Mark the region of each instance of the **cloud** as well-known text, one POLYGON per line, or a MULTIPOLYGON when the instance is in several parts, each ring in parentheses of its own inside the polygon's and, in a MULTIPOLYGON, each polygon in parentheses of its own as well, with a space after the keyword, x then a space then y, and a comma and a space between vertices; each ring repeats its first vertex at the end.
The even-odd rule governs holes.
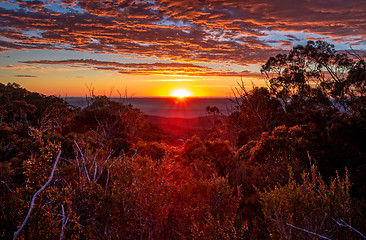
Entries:
POLYGON ((123 63, 111 61, 102 61, 90 59, 69 59, 65 60, 60 60, 56 61, 52 60, 26 61, 20 61, 19 63, 42 65, 68 65, 74 67, 89 67, 96 70, 103 70, 116 71, 122 74, 147 75, 154 75, 195 76, 246 76, 259 77, 260 74, 247 71, 238 72, 234 71, 219 70, 195 64, 189 63, 178 63, 174 62, 170 63, 123 63))
POLYGON ((15 75, 15 77, 20 78, 34 78, 38 76, 30 75, 15 75))
POLYGON ((135 55, 143 57, 154 57, 187 62, 225 62, 238 64, 243 66, 251 64, 262 64, 269 57, 282 52, 295 42, 304 41, 308 38, 324 38, 335 41, 340 39, 350 45, 365 45, 366 31, 366 1, 362 0, 343 1, 337 0, 322 1, 310 0, 304 1, 282 0, 234 0, 230 1, 214 0, 196 0, 174 1, 167 0, 153 1, 107 1, 73 0, 45 1, 33 0, 33 1, 0 2, 0 51, 36 49, 69 50, 135 55), (271 36, 271 32, 285 32, 282 36, 271 36), (294 33, 304 33, 307 37, 301 38, 294 33))
POLYGON ((37 73, 56 72, 67 72, 74 71, 73 69, 67 68, 54 68, 48 67, 48 68, 37 65, 28 64, 26 65, 10 65, 0 66, 0 69, 10 70, 15 72, 16 71, 25 71, 33 73, 37 73))
POLYGON ((154 79, 152 80, 147 80, 145 81, 154 82, 192 82, 195 80, 191 79, 154 79))

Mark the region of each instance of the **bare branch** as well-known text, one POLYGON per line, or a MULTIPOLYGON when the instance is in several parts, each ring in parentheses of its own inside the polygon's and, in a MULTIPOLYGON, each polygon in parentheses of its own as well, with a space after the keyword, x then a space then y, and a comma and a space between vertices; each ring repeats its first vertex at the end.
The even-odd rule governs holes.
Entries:
POLYGON ((87 168, 86 170, 86 165, 84 156, 79 146, 76 141, 75 139, 74 142, 79 151, 80 154, 83 161, 83 164, 84 170, 86 174, 86 176, 89 182, 91 181, 89 175, 87 168))
POLYGON ((66 218, 65 213, 65 212, 63 204, 61 204, 62 216, 61 225, 60 240, 62 240, 64 236, 64 229, 69 221, 70 214, 68 214, 66 218))
POLYGON ((362 238, 366 239, 366 236, 364 235, 359 231, 354 228, 348 224, 343 220, 342 219, 338 220, 340 221, 339 223, 337 220, 333 219, 339 226, 344 227, 345 227, 349 228, 359 234, 362 238))
POLYGON ((326 237, 313 232, 309 231, 308 230, 296 227, 288 223, 285 224, 287 225, 298 230, 311 234, 323 239, 331 240, 331 239, 326 237))
POLYGON ((137 155, 138 151, 138 149, 136 147, 134 155, 131 157, 132 159, 137 155))
POLYGON ((6 186, 11 193, 13 192, 6 182, 4 181, 0 181, 2 183, 6 186))
POLYGON ((51 183, 52 179, 58 163, 59 159, 61 155, 61 150, 58 154, 55 162, 49 179, 43 187, 36 192, 33 196, 30 206, 30 208, 27 215, 19 229, 14 233, 13 240, 15 240, 21 231, 24 227, 28 220, 33 209, 35 200, 38 195, 51 183))

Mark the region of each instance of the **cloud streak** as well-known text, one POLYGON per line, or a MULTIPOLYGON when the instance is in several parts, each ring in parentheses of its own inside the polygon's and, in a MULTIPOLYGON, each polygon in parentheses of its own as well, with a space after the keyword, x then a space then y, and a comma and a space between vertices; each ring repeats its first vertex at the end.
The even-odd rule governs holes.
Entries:
POLYGON ((38 76, 30 75, 15 75, 15 77, 20 78, 34 78, 38 76))
POLYGON ((69 59, 67 60, 60 60, 56 61, 52 60, 26 61, 22 61, 18 62, 29 65, 33 64, 38 65, 66 65, 74 67, 88 67, 97 70, 102 70, 115 71, 121 74, 148 75, 153 75, 192 76, 245 76, 258 77, 260 74, 248 71, 238 72, 234 71, 216 70, 211 68, 190 63, 123 63, 112 61, 102 61, 90 59, 69 59))

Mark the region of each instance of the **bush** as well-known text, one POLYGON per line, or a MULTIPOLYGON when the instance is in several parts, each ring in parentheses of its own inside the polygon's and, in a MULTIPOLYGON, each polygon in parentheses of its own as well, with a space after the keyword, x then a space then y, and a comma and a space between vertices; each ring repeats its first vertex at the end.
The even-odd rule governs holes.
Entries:
POLYGON ((310 172, 303 172, 302 179, 299 183, 293 179, 293 175, 290 169, 290 178, 287 184, 283 186, 277 186, 273 189, 269 189, 259 192, 260 197, 260 201, 264 215, 271 223, 269 227, 270 236, 275 239, 317 239, 314 234, 308 233, 311 232, 330 238, 344 239, 345 235, 340 230, 334 220, 344 219, 348 219, 350 211, 350 200, 349 189, 351 185, 349 180, 347 171, 344 179, 340 179, 338 175, 330 181, 329 187, 326 185, 318 171, 316 166, 312 164, 310 172))

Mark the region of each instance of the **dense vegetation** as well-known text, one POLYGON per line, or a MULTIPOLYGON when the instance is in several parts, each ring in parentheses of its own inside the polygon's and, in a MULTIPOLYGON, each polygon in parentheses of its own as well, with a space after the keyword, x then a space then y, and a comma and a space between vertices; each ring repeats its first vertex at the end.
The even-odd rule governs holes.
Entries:
MULTIPOLYGON (((15 84, 0 85, 0 239, 12 239, 16 231, 25 223, 17 238, 22 239, 252 239, 352 239, 363 238, 366 228, 366 63, 358 55, 337 53, 332 46, 324 42, 308 42, 307 46, 297 46, 287 54, 272 57, 261 68, 270 88, 253 87, 250 91, 241 84, 236 90, 237 108, 226 120, 215 121, 206 140, 193 135, 181 145, 170 145, 172 138, 158 128, 147 123, 139 110, 104 97, 92 97, 88 107, 80 109, 68 105, 61 99, 30 92, 15 84), (32 210, 25 222, 32 202, 32 210)), ((208 107, 207 112, 216 114, 220 111, 214 107, 208 107)))

